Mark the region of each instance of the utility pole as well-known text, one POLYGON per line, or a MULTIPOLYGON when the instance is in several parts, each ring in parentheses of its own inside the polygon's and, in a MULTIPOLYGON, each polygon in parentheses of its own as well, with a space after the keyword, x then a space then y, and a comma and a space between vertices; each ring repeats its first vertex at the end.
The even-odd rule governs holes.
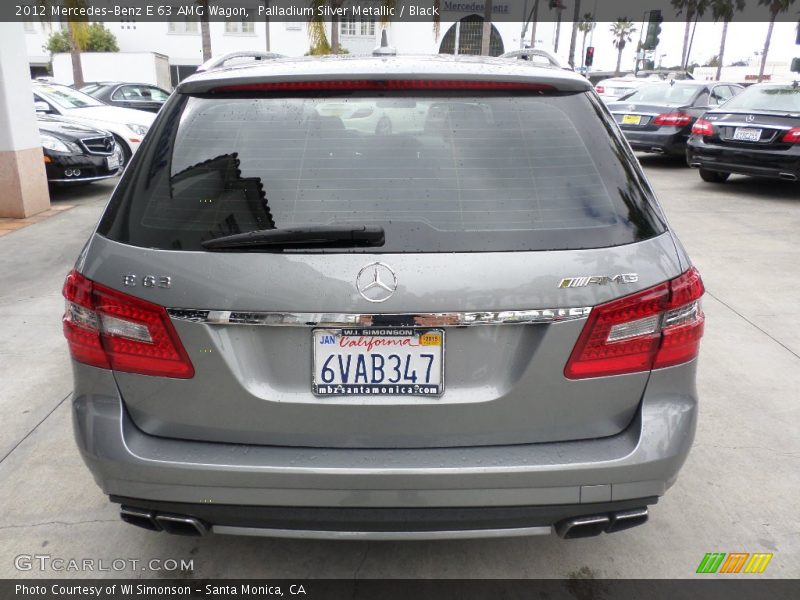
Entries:
POLYGON ((580 18, 581 0, 574 0, 574 5, 572 29, 569 53, 569 58, 568 62, 570 66, 574 68, 574 62, 575 64, 574 56, 576 47, 577 35, 577 28, 580 18))

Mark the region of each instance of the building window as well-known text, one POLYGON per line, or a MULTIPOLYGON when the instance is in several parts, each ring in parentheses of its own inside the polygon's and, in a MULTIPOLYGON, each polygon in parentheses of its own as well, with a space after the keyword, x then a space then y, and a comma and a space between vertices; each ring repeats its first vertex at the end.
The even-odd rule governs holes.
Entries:
POLYGON ((176 34, 195 34, 199 32, 199 25, 198 21, 188 19, 181 21, 170 21, 168 24, 168 32, 176 34))
POLYGON ((225 24, 225 34, 255 34, 254 21, 227 21, 225 24))
POLYGON ((349 17, 350 18, 343 18, 340 22, 340 34, 343 36, 360 36, 375 37, 375 23, 374 19, 349 17))

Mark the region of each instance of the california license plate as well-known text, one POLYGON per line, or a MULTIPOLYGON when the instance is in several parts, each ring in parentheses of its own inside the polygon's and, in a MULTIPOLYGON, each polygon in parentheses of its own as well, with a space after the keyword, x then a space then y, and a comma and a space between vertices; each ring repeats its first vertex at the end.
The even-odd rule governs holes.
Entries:
POLYGON ((391 396, 440 396, 444 389, 443 371, 444 333, 443 329, 411 328, 356 328, 352 329, 314 329, 313 334, 313 363, 312 392, 319 396, 372 395, 391 396))
POLYGON ((757 142, 761 140, 762 129, 748 128, 735 128, 733 139, 742 141, 757 142))
POLYGON ((641 116, 637 115, 624 115, 622 118, 622 124, 639 125, 641 122, 641 116))
POLYGON ((115 154, 111 156, 106 157, 107 169, 112 170, 117 169, 120 165, 119 155, 115 154))

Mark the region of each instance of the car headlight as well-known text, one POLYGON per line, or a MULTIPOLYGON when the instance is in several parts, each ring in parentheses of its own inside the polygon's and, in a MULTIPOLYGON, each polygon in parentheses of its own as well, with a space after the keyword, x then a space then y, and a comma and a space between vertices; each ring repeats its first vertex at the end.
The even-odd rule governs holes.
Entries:
POLYGON ((51 151, 67 153, 71 151, 67 144, 61 140, 53 136, 45 134, 40 134, 41 143, 43 147, 51 151))
POLYGON ((149 128, 146 126, 135 124, 127 124, 126 126, 132 131, 136 134, 140 136, 144 136, 147 132, 149 128))

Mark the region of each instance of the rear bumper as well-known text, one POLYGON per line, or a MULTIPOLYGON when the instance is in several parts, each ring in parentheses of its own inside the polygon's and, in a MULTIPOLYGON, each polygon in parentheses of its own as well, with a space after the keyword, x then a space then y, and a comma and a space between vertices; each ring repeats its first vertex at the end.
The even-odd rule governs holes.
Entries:
POLYGON ((657 153, 678 156, 683 156, 685 152, 687 142, 689 135, 688 130, 676 130, 671 127, 664 127, 656 131, 640 131, 627 129, 623 129, 623 133, 631 146, 636 151, 657 153))
POLYGON ((714 171, 798 181, 800 177, 800 148, 782 151, 750 150, 717 146, 700 141, 693 140, 687 147, 687 161, 690 166, 714 171))
MULTIPOLYGON (((623 433, 607 438, 568 442, 458 448, 408 449, 333 449, 234 445, 160 438, 143 433, 132 423, 119 398, 111 372, 76 364, 76 389, 72 405, 75 437, 83 457, 103 492, 135 507, 147 508, 151 502, 202 506, 204 510, 228 511, 225 507, 273 508, 356 509, 470 509, 469 515, 500 507, 545 507, 538 519, 528 519, 529 528, 570 515, 596 513, 596 504, 632 501, 639 507, 662 495, 675 480, 692 444, 698 414, 693 363, 653 372, 637 415, 623 433)), ((461 523, 470 529, 469 521, 480 521, 471 516, 461 523)))

